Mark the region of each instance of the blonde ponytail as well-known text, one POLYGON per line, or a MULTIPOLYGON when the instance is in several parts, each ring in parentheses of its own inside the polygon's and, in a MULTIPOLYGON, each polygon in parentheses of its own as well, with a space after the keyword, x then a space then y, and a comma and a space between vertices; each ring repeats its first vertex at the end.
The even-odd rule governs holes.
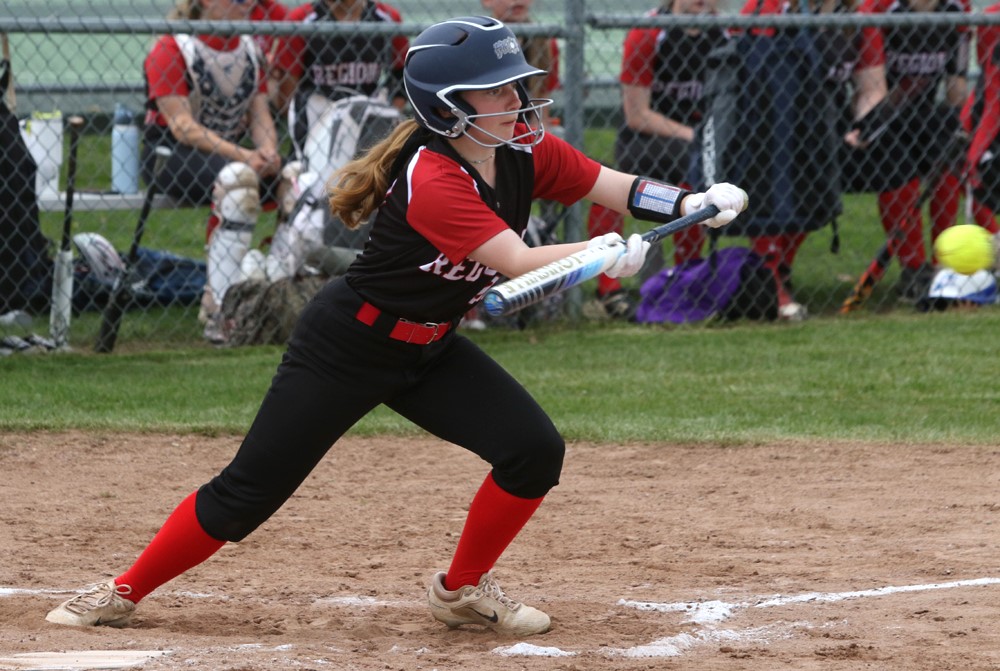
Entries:
POLYGON ((421 128, 414 120, 408 119, 399 124, 390 135, 374 146, 362 156, 348 163, 331 177, 327 185, 330 212, 342 221, 347 228, 354 230, 367 221, 370 216, 383 202, 393 177, 390 173, 394 163, 407 141, 421 128))

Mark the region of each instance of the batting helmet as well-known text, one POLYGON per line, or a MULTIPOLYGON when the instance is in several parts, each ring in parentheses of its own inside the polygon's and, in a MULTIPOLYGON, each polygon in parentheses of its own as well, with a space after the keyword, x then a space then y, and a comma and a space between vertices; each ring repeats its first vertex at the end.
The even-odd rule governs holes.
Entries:
POLYGON ((486 147, 510 144, 527 136, 534 136, 533 144, 537 144, 544 132, 538 110, 552 102, 546 99, 530 100, 523 82, 527 77, 547 74, 544 70, 534 68, 527 63, 518 41, 510 29, 494 18, 477 16, 455 18, 430 26, 413 40, 406 56, 404 68, 404 86, 418 121, 429 130, 450 138, 460 137, 471 125, 498 141, 491 145, 475 140, 486 147), (484 117, 458 95, 463 91, 494 89, 511 83, 515 84, 522 103, 521 115, 533 114, 532 131, 508 141, 495 136, 475 125, 474 119, 484 117))

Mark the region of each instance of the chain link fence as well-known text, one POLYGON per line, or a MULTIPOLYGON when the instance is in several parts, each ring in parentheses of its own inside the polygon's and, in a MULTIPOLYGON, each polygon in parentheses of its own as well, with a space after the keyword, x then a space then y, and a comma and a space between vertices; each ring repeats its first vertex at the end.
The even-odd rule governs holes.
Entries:
MULTIPOLYGON (((560 5, 547 1, 532 8, 533 24, 508 23, 527 44, 554 44, 547 67, 559 73, 545 92, 555 99, 549 128, 607 165, 702 190, 714 182, 732 181, 750 192, 751 209, 719 234, 690 229, 657 246, 642 274, 619 285, 602 278, 532 316, 490 324, 524 327, 536 319, 627 319, 658 323, 708 323, 722 319, 818 319, 945 304, 926 300, 934 276, 933 239, 952 223, 971 223, 995 232, 987 159, 994 139, 979 132, 990 59, 1000 15, 936 2, 932 12, 900 12, 897 4, 872 2, 862 14, 838 4, 776 15, 776 6, 720 5, 711 17, 693 0, 680 0, 663 10, 629 0, 609 14, 576 0, 560 5)), ((159 0, 11 1, 0 25, 7 37, 11 78, 3 126, 0 324, 8 351, 33 344, 12 336, 43 331, 52 316, 54 337, 59 335, 54 270, 69 230, 73 279, 68 345, 84 349, 99 340, 106 305, 117 300, 125 312, 118 341, 134 347, 194 344, 209 335, 205 318, 226 312, 229 343, 281 342, 296 311, 328 275, 340 273, 364 240, 329 218, 303 215, 303 195, 320 194, 302 174, 317 173, 308 143, 351 140, 341 150, 357 150, 351 128, 383 135, 396 121, 394 70, 406 41, 432 22, 453 16, 487 13, 477 2, 397 3, 398 17, 381 8, 362 23, 310 20, 309 13, 217 21, 191 16, 168 19, 174 3, 159 0), (305 173, 271 170, 261 187, 262 201, 232 212, 211 206, 214 175, 233 160, 264 161, 249 99, 265 93, 280 161, 304 163, 305 173), (184 80, 202 107, 216 105, 212 139, 228 153, 202 165, 211 177, 176 162, 192 150, 163 125, 171 115, 147 100, 147 89, 184 80), (191 70, 203 55, 183 35, 203 34, 250 60, 232 59, 208 74, 191 70), (314 254, 279 273, 269 266, 275 246, 303 244, 282 235, 295 221, 314 254), (231 237, 233 258, 213 261, 207 239, 219 229, 231 237), (212 294, 211 264, 236 273, 212 294), (173 150, 159 162, 169 179, 155 180, 156 144, 173 150), (183 62, 175 73, 163 52, 163 35, 183 62), (147 60, 159 50, 161 59, 150 82, 147 60), (219 209, 239 226, 217 228, 219 209), (365 113, 380 118, 384 125, 358 123, 365 113), (222 94, 198 89, 211 78, 222 94), (365 104, 334 106, 358 94, 365 104), (84 122, 74 151, 75 116, 84 122), (73 180, 71 227, 66 191, 73 180)), ((611 230, 640 231, 649 226, 585 202, 569 208, 541 203, 534 223, 541 236, 573 241, 611 230)), ((988 301, 989 291, 963 277, 947 291, 988 301)), ((244 175, 231 175, 232 194, 249 188, 244 175)))

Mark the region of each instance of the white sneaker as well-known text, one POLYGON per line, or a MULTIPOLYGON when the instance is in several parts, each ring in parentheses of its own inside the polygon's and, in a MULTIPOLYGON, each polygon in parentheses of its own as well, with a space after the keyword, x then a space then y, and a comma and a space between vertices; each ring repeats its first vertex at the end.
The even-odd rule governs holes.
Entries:
POLYGON ((800 322, 808 319, 808 311, 805 306, 797 302, 793 301, 779 307, 779 319, 792 322, 800 322))
POLYGON ((437 572, 428 591, 428 599, 433 617, 451 628, 466 624, 485 626, 499 633, 522 636, 544 633, 550 629, 551 623, 549 616, 542 611, 515 601, 506 596, 490 571, 484 574, 477 586, 466 585, 455 591, 448 591, 444 585, 445 572, 437 572))
POLYGON ((220 311, 208 316, 204 326, 203 333, 204 339, 214 345, 224 345, 228 339, 224 329, 223 318, 220 311))
POLYGON ((127 625, 135 610, 135 603, 125 597, 132 593, 132 588, 127 585, 115 585, 114 580, 91 586, 87 591, 70 599, 48 613, 45 619, 51 623, 74 626, 96 626, 101 625, 119 627, 127 625))

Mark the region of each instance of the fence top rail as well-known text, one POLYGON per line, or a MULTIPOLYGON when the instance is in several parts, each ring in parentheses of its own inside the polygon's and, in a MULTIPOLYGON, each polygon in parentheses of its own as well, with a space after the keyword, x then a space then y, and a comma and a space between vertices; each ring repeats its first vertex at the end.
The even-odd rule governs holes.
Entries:
MULTIPOLYGON (((247 21, 213 21, 169 20, 164 18, 82 17, 6 17, 0 17, 0 32, 14 33, 87 34, 198 34, 217 35, 262 34, 282 36, 303 34, 358 35, 417 35, 433 23, 425 22, 382 23, 370 22, 313 22, 306 27, 300 22, 247 21)), ((564 26, 555 24, 534 23, 530 24, 507 24, 515 35, 564 37, 568 32, 564 26)))
POLYGON ((587 25, 596 29, 671 27, 693 28, 818 27, 859 27, 866 26, 887 27, 911 25, 959 26, 1000 25, 1000 12, 983 13, 979 12, 965 13, 908 12, 896 14, 818 14, 748 15, 675 15, 637 16, 633 14, 609 13, 589 13, 586 18, 587 25))

